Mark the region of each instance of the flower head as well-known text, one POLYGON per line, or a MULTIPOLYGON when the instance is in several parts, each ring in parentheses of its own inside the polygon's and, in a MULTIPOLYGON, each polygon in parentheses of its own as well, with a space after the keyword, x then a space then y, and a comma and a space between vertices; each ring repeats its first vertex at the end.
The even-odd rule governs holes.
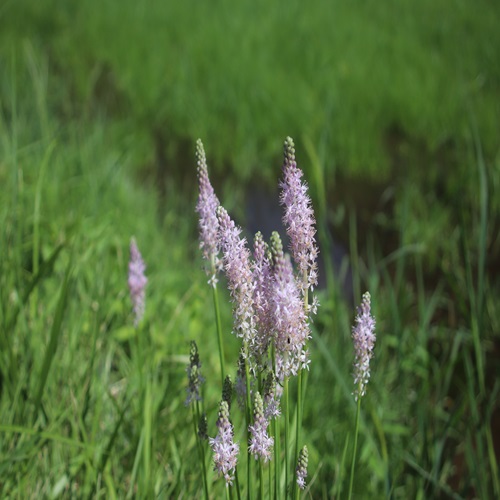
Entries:
POLYGON ((199 436, 201 440, 207 440, 208 438, 208 425, 207 418, 205 413, 203 413, 200 417, 198 425, 198 436, 199 436))
POLYGON ((296 469, 297 483, 301 489, 304 489, 306 485, 305 480, 307 476, 308 458, 308 451, 307 446, 304 446, 299 453, 298 461, 296 469))
POLYGON ((229 409, 226 401, 221 401, 217 423, 218 433, 215 438, 209 438, 209 443, 214 455, 214 470, 225 477, 227 483, 232 484, 233 476, 237 463, 237 459, 239 452, 239 444, 233 441, 233 427, 229 419, 229 409))
POLYGON ((264 399, 264 414, 267 420, 269 421, 281 415, 279 404, 279 400, 276 389, 276 379, 273 372, 271 370, 264 381, 263 389, 264 399))
POLYGON ((244 354, 241 351, 238 360, 238 365, 236 379, 234 386, 234 389, 236 393, 238 404, 241 409, 245 409, 246 399, 246 370, 245 363, 246 363, 244 354))
POLYGON ((233 304, 234 332, 243 339, 246 345, 252 348, 256 332, 254 309, 254 288, 250 260, 250 253, 246 245, 246 240, 240 237, 241 230, 237 227, 224 208, 220 206, 216 211, 219 225, 219 241, 223 254, 224 269, 226 274, 233 304))
POLYGON ((355 324, 352 331, 355 352, 354 375, 354 382, 356 387, 355 398, 362 397, 365 393, 366 386, 370 377, 370 371, 369 364, 373 354, 373 350, 376 338, 375 333, 375 320, 371 313, 370 292, 366 292, 363 296, 362 302, 355 320, 355 324))
POLYGON ((303 173, 296 165, 294 141, 288 136, 284 145, 283 179, 280 185, 282 189, 280 200, 285 209, 283 221, 287 229, 287 233, 290 239, 290 247, 293 258, 298 267, 303 294, 308 288, 312 290, 317 284, 317 260, 318 250, 315 240, 315 218, 310 198, 307 193, 307 183, 300 182, 303 173))
POLYGON ((231 407, 233 388, 233 384, 229 375, 227 375, 224 380, 223 384, 222 393, 222 400, 227 402, 228 406, 228 410, 230 411, 231 407))
POLYGON ((271 459, 272 447, 274 443, 273 438, 268 435, 267 428, 269 423, 264 414, 264 407, 262 398, 259 392, 255 392, 254 399, 254 409, 253 413, 254 417, 254 424, 249 426, 250 439, 249 446, 249 452, 254 455, 255 459, 263 458, 265 463, 271 459))
POLYGON ((128 284, 135 318, 134 323, 136 327, 144 315, 145 307, 145 288, 148 280, 145 275, 145 271, 146 267, 138 248, 135 239, 132 237, 130 245, 130 255, 128 279, 128 284))
POLYGON ((216 214, 216 210, 220 203, 210 182, 209 177, 205 153, 202 142, 199 138, 196 143, 197 168, 199 185, 199 195, 196 210, 199 215, 200 247, 202 250, 203 256, 209 263, 206 269, 207 274, 211 276, 209 282, 214 287, 217 281, 216 274, 220 269, 221 265, 218 255, 219 251, 217 238, 218 226, 218 222, 216 214))
POLYGON ((270 295, 272 288, 270 285, 272 278, 268 244, 265 243, 261 231, 255 234, 254 243, 254 259, 252 271, 252 278, 254 285, 254 292, 253 296, 254 306, 257 328, 255 343, 255 348, 256 354, 260 357, 264 356, 272 340, 273 320, 270 309, 271 305, 271 299, 270 295))
POLYGON ((188 378, 187 397, 185 401, 185 406, 189 405, 193 401, 201 401, 200 388, 205 379, 200 373, 201 364, 199 357, 197 345, 195 341, 192 341, 190 351, 190 363, 187 368, 188 378))
POLYGON ((273 260, 273 277, 271 299, 271 308, 275 335, 274 342, 276 353, 276 375, 279 381, 291 375, 296 375, 300 369, 308 367, 308 353, 305 346, 310 334, 308 320, 293 271, 290 260, 284 255, 281 240, 277 232, 273 232, 271 239, 271 249, 273 260))

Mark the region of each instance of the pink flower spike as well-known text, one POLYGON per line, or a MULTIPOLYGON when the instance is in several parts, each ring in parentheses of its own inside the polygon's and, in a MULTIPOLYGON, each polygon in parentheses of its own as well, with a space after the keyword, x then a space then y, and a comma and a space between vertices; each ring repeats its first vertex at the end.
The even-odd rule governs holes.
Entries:
POLYGON ((290 247, 293 258, 299 270, 300 285, 303 293, 308 289, 312 290, 317 284, 317 261, 318 251, 315 238, 316 231, 314 214, 310 197, 307 193, 308 188, 306 183, 300 182, 304 172, 298 168, 295 157, 295 149, 293 140, 287 136, 284 145, 283 181, 279 184, 282 189, 280 203, 284 206, 285 210, 283 221, 287 229, 287 233, 290 239, 290 247))
POLYGON ((132 237, 130 245, 130 257, 129 266, 128 283, 134 315, 135 316, 134 323, 136 327, 144 315, 145 309, 145 288, 148 280, 145 275, 145 271, 146 267, 138 248, 135 239, 132 237))
POLYGON ((234 442, 233 436, 234 432, 233 427, 229 419, 229 411, 227 401, 221 401, 217 423, 218 433, 215 438, 209 438, 209 443, 214 455, 214 470, 224 477, 228 484, 232 484, 234 477, 234 472, 237 465, 237 459, 239 452, 239 444, 234 442))
POLYGON ((223 252, 223 263, 233 304, 234 332, 250 347, 254 346, 256 331, 256 321, 254 311, 254 287, 250 262, 250 253, 245 239, 240 237, 241 230, 237 227, 224 208, 220 206, 217 210, 217 215, 219 226, 219 239, 220 247, 223 252))
POLYGON ((199 216, 200 247, 202 251, 203 257, 209 264, 206 268, 207 273, 210 277, 209 283, 214 287, 217 282, 216 275, 222 266, 218 256, 219 251, 217 238, 218 228, 218 222, 216 214, 216 210, 220 203, 210 182, 208 172, 206 157, 202 142, 199 138, 196 143, 197 168, 199 185, 199 195, 196 210, 199 216))
POLYGON ((255 459, 263 458, 264 462, 268 462, 271 458, 274 441, 273 437, 269 436, 267 430, 269 423, 264 414, 264 404, 261 396, 259 392, 256 392, 254 396, 254 408, 253 412, 254 416, 254 424, 249 426, 250 439, 249 446, 249 452, 253 455, 255 459))
POLYGON ((365 394, 366 386, 370 377, 370 371, 369 364, 373 355, 373 351, 376 338, 375 333, 375 320, 371 313, 371 298, 368 291, 363 295, 362 304, 358 309, 358 313, 355 320, 355 324, 352 331, 355 352, 354 375, 354 381, 356 388, 354 395, 356 400, 365 394))

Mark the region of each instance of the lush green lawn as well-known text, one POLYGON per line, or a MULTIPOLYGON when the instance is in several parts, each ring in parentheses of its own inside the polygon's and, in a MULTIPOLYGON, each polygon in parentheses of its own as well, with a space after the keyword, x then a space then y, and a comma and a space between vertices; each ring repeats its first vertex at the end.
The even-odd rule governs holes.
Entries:
MULTIPOLYGON (((499 243, 500 121, 500 14, 495 2, 325 2, 111 2, 48 2, 9 1, 0 7, 0 418, 0 487, 3 497, 199 497, 203 492, 189 408, 184 407, 189 340, 197 340, 206 380, 204 391, 210 434, 214 436, 219 390, 219 369, 211 297, 199 256, 194 208, 196 197, 194 140, 203 137, 222 203, 239 216, 247 180, 273 186, 280 176, 282 140, 288 135, 295 137, 298 157, 311 187, 325 256, 328 252, 327 226, 347 249, 356 303, 366 289, 371 291, 378 336, 370 385, 363 401, 354 498, 487 498, 500 495, 492 427, 498 426, 499 243), (146 318, 136 332, 127 288, 128 244, 135 235, 148 269, 146 318)), ((352 394, 352 305, 341 296, 338 272, 319 293, 321 308, 314 326, 302 435, 309 448, 309 497, 346 497, 352 448, 355 403, 352 394)), ((227 365, 235 374, 238 342, 231 334, 231 310, 222 293, 227 365)), ((221 496, 224 486, 213 475, 212 495, 221 496)))

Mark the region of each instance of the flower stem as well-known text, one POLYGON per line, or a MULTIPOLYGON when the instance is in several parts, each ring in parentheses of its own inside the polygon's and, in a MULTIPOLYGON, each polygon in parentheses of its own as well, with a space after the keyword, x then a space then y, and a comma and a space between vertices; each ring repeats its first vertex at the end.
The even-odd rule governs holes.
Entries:
POLYGON ((235 487, 237 495, 237 499, 240 500, 241 500, 240 492, 240 488, 238 474, 238 469, 236 466, 235 471, 235 487))
MULTIPOLYGON (((252 408, 251 403, 250 380, 250 376, 248 364, 248 347, 245 342, 244 350, 246 355, 245 360, 245 368, 246 390, 246 426, 247 438, 246 442, 249 443, 249 425, 250 427, 252 408)), ((247 498, 250 500, 253 498, 252 493, 252 456, 249 447, 246 448, 248 449, 247 456, 247 498)))
POLYGON ((213 294, 213 298, 215 314, 216 319, 217 335, 219 354, 221 374, 221 387, 223 386, 225 375, 224 350, 222 338, 222 329, 219 304, 217 287, 215 284, 212 288, 213 294))
POLYGON ((263 471, 262 460, 260 457, 259 462, 259 472, 260 492, 260 497, 258 498, 263 499, 264 497, 264 476, 263 471))
POLYGON ((200 414, 198 400, 196 403, 196 411, 194 405, 192 406, 193 418, 193 424, 195 436, 202 466, 202 472, 204 488, 205 499, 208 500, 209 498, 207 476, 205 458, 203 444, 199 435, 197 427, 197 422, 199 422, 200 414))
MULTIPOLYGON (((303 409, 302 404, 302 386, 303 370, 300 370, 298 375, 297 396, 297 419, 296 432, 295 455, 295 459, 293 464, 297 464, 299 455, 300 447, 301 430, 303 409)), ((295 480, 293 491, 293 497, 294 499, 298 498, 298 484, 295 480)))
POLYGON ((287 495, 287 489, 289 485, 289 438, 289 404, 288 377, 285 377, 284 384, 284 391, 285 409, 284 413, 285 423, 285 457, 284 461, 285 467, 285 498, 287 495))
POLYGON ((350 483, 349 486, 348 500, 351 500, 352 496, 352 492, 354 476, 355 465, 357 450, 357 446, 359 427, 359 423, 361 400, 361 390, 359 389, 358 391, 357 406, 355 426, 354 442, 354 446, 351 465, 350 483))
POLYGON ((275 416, 274 423, 274 444, 275 466, 275 493, 274 497, 276 499, 281 498, 280 491, 281 466, 280 447, 280 430, 279 419, 275 416))

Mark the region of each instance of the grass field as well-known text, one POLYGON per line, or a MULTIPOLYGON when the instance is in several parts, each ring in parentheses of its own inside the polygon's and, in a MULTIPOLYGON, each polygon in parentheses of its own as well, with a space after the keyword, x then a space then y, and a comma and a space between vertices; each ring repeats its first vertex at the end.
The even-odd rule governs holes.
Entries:
MULTIPOLYGON (((344 248, 334 267, 327 258, 318 295, 321 305, 313 325, 310 369, 305 378, 302 438, 309 450, 309 473, 304 498, 347 498, 349 486, 356 408, 352 375, 354 306, 369 289, 377 323, 372 375, 361 409, 353 498, 500 498, 497 458, 500 452, 499 364, 500 172, 500 9, 494 1, 419 2, 233 2, 87 1, 7 1, 0 5, 0 410, 0 490, 3 498, 201 498, 204 489, 190 408, 185 406, 190 340, 197 340, 205 381, 202 392, 210 436, 214 436, 220 393, 220 373, 211 291, 202 268, 195 209, 197 195, 195 141, 202 137, 219 199, 243 227, 246 223, 245 206, 257 188, 267 193, 279 180, 283 139, 291 135, 312 196, 322 256, 344 248), (135 328, 127 284, 130 237, 135 236, 148 268, 145 319, 135 328)), ((234 377, 240 341, 232 335, 231 304, 222 280, 219 293, 227 368, 234 377)), ((208 448, 205 458, 211 498, 224 497, 224 480, 216 478, 208 448)), ((237 437, 244 449, 243 421, 236 416, 237 437)), ((240 487, 247 496, 248 480, 241 472, 240 487)), ((295 403, 296 381, 291 381, 291 403, 295 403)))

